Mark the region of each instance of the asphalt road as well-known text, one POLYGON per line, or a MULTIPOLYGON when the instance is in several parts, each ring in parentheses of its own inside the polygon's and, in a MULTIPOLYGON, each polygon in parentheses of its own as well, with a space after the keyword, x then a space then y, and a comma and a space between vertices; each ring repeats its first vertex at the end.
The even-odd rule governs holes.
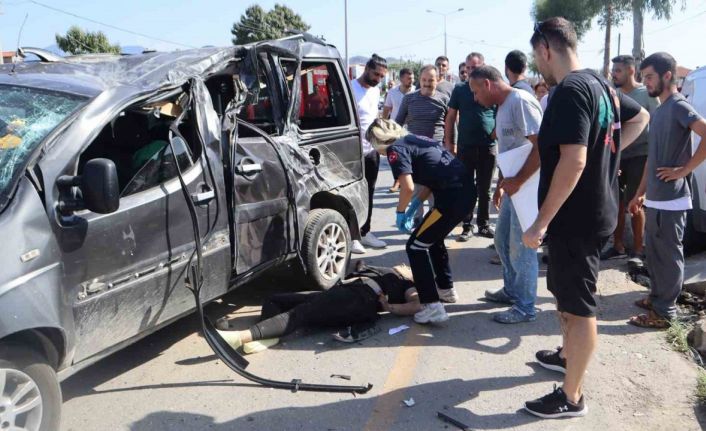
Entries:
MULTIPOLYGON (((62 431, 111 430, 151 431, 168 430, 435 430, 456 429, 435 417, 440 410, 475 429, 560 430, 698 430, 701 414, 693 399, 697 370, 685 357, 668 348, 661 333, 644 331, 624 324, 627 317, 638 311, 631 305, 645 290, 627 280, 620 262, 607 265, 600 278, 599 349, 586 378, 587 418, 542 422, 520 410, 524 401, 547 394, 562 377, 533 363, 534 351, 560 345, 553 301, 544 281, 545 266, 541 266, 537 306, 541 309, 536 322, 507 326, 491 322, 492 313, 501 310, 480 300, 484 290, 502 287, 500 267, 489 264, 491 239, 477 238, 462 244, 450 238, 447 242, 460 302, 447 307, 452 319, 445 326, 427 327, 414 324, 411 319, 385 316, 378 322, 382 332, 358 344, 343 345, 331 339, 331 331, 313 331, 290 337, 269 351, 249 356, 251 372, 272 378, 336 384, 374 384, 367 395, 295 393, 258 387, 234 374, 215 357, 196 330, 198 324, 193 316, 181 320, 66 380, 62 385, 64 397, 62 431), (388 330, 405 323, 412 328, 393 336, 388 330), (351 375, 351 382, 330 377, 332 374, 351 375), (411 408, 402 403, 412 398, 415 403, 411 408)), ((388 249, 370 252, 362 258, 378 266, 407 262, 403 247, 405 239, 393 226, 396 195, 386 193, 392 181, 387 170, 381 172, 375 202, 373 232, 389 243, 388 249)), ((245 286, 207 309, 213 317, 228 314, 239 328, 245 328, 256 320, 262 298, 273 292, 297 289, 285 276, 245 286)))

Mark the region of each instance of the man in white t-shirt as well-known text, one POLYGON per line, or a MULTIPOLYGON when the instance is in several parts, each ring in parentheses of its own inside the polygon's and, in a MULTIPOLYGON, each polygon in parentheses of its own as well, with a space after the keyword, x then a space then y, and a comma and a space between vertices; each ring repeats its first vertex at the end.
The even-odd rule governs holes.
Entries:
POLYGON ((351 81, 355 101, 360 124, 361 140, 364 157, 364 167, 365 177, 368 184, 369 200, 368 214, 366 221, 360 229, 361 240, 355 239, 353 242, 351 252, 359 254, 365 253, 365 246, 376 248, 386 248, 386 243, 376 238, 370 231, 370 226, 373 207, 373 197, 379 169, 379 154, 365 138, 365 134, 368 128, 378 116, 378 105, 380 97, 380 91, 378 86, 387 73, 387 64, 385 59, 374 53, 367 63, 363 74, 358 78, 351 81))
MULTIPOLYGON (((385 99, 382 118, 387 119, 394 119, 396 118, 405 95, 412 92, 417 88, 413 85, 414 79, 414 72, 408 68, 402 68, 399 73, 400 81, 399 85, 389 90, 385 99)), ((391 192, 399 192, 399 182, 397 178, 394 178, 394 185, 388 190, 391 192)))
POLYGON ((400 82, 399 86, 394 87, 388 91, 384 104, 382 117, 385 119, 395 119, 399 110, 403 97, 417 88, 413 85, 414 77, 414 72, 408 68, 404 68, 399 71, 400 82))
POLYGON ((539 170, 540 162, 537 139, 542 119, 542 110, 533 93, 512 87, 503 80, 499 71, 491 66, 480 66, 472 71, 469 77, 469 82, 477 102, 486 107, 497 106, 496 129, 499 154, 530 144, 532 149, 519 172, 512 177, 504 177, 505 173, 501 172, 493 201, 499 211, 494 240, 496 248, 503 266, 504 287, 496 291, 486 291, 485 297, 489 300, 510 305, 509 309, 493 316, 494 320, 500 323, 510 324, 534 321, 536 317, 535 305, 538 274, 538 261, 535 249, 526 246, 522 240, 523 229, 519 221, 516 209, 509 198, 518 191, 523 184, 539 170))

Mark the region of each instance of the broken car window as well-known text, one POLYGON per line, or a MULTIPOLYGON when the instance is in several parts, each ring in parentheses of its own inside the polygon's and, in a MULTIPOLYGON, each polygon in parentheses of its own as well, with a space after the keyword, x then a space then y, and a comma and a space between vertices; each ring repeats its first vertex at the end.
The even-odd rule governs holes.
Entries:
POLYGON ((14 183, 23 173, 27 163, 35 150, 49 133, 74 112, 88 99, 84 97, 39 89, 4 85, 0 85, 0 208, 4 207, 8 200, 14 183))
POLYGON ((351 120, 343 87, 333 63, 327 62, 313 62, 303 61, 301 75, 301 91, 299 115, 299 127, 303 130, 309 130, 345 126, 350 124, 351 120))
POLYGON ((267 85, 264 69, 259 67, 256 80, 254 76, 243 73, 240 77, 246 84, 248 88, 248 95, 245 104, 238 115, 240 119, 247 121, 261 128, 269 134, 275 134, 277 130, 275 124, 270 90, 267 85))

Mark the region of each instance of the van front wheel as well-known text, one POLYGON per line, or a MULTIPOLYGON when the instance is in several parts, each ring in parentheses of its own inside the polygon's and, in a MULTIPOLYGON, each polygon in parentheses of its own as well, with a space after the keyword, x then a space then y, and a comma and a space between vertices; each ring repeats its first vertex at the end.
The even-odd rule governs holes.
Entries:
POLYGON ((345 276, 350 257, 351 237, 347 223, 341 214, 334 210, 328 209, 315 209, 310 212, 303 239, 302 248, 302 255, 306 269, 308 283, 319 289, 326 290, 334 285, 345 276))
POLYGON ((18 429, 30 431, 54 431, 59 429, 62 400, 61 391, 55 371, 41 355, 33 350, 25 347, 13 344, 0 344, 0 430, 11 429, 18 429))

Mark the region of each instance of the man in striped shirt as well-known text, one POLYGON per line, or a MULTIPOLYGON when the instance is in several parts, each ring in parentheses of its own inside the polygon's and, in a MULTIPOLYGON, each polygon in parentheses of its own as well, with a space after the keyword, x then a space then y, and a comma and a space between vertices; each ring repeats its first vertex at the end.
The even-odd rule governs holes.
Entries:
POLYGON ((442 142, 444 137, 444 123, 448 107, 449 96, 437 91, 438 73, 434 65, 425 65, 420 72, 420 89, 404 96, 398 113, 395 120, 398 124, 406 126, 409 132, 416 135, 423 136, 442 142))

